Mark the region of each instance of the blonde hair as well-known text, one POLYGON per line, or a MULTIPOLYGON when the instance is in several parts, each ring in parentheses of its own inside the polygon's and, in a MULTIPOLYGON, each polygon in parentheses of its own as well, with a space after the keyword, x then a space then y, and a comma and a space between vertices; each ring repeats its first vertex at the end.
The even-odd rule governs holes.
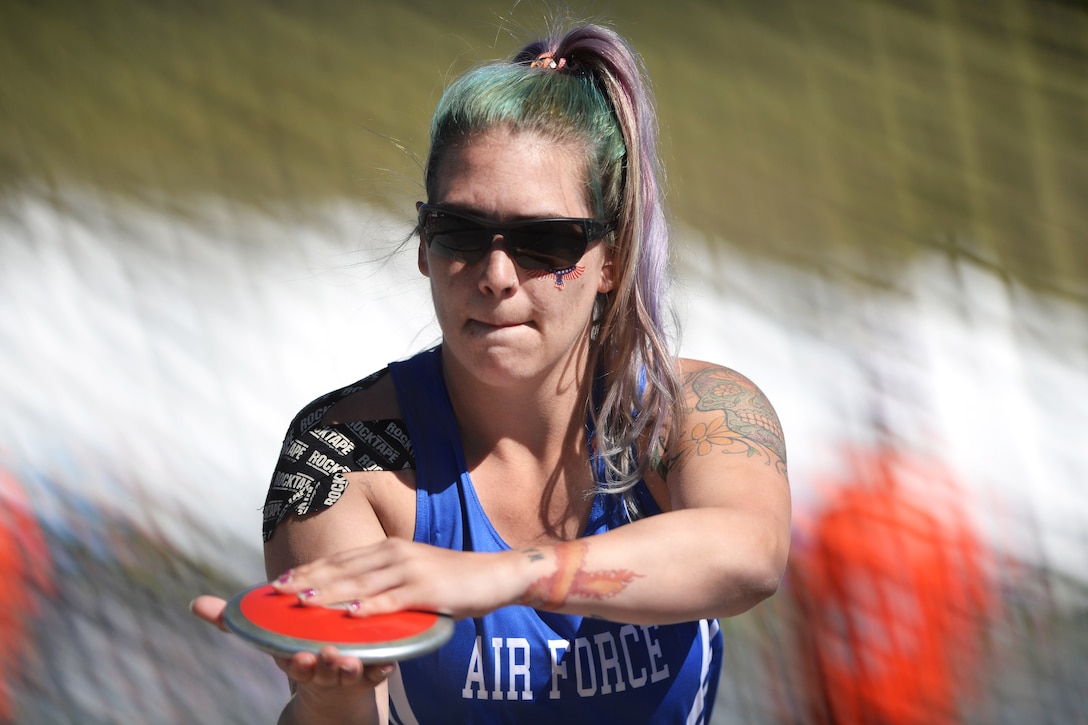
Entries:
POLYGON ((597 297, 590 360, 595 379, 593 399, 586 402, 593 420, 598 490, 622 496, 630 512, 638 516, 631 491, 660 453, 665 426, 677 411, 680 387, 673 349, 674 318, 668 301, 669 273, 669 241, 663 201, 663 171, 658 157, 656 115, 642 59, 616 32, 598 25, 584 25, 525 46, 510 62, 491 64, 469 71, 447 89, 437 108, 431 127, 431 147, 425 177, 429 199, 434 197, 441 161, 450 149, 497 125, 577 144, 585 150, 589 200, 599 217, 612 223, 614 231, 609 240, 615 271, 613 291, 597 297))

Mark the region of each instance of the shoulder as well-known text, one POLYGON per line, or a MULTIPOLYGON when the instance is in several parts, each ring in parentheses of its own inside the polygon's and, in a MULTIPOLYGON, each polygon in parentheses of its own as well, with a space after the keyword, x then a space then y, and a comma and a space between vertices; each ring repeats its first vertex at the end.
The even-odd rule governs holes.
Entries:
POLYGON ((681 382, 681 399, 677 419, 672 427, 665 463, 670 468, 681 466, 690 458, 718 448, 744 453, 750 456, 760 455, 769 458, 784 470, 786 459, 785 445, 781 424, 775 410, 761 389, 749 378, 726 366, 700 360, 680 359, 678 365, 681 382))
POLYGON ((742 399, 757 399, 769 405, 763 393, 753 381, 735 370, 720 364, 698 360, 679 358, 678 366, 684 397, 693 399, 697 406, 718 408, 727 401, 738 402, 742 399))
POLYGON ((399 472, 414 469, 415 463, 413 446, 401 417, 395 388, 386 368, 357 382, 321 396, 304 407, 294 418, 284 439, 263 507, 264 539, 268 541, 276 527, 290 515, 303 516, 323 511, 341 499, 347 491, 349 475, 360 472, 399 472))
POLYGON ((327 393, 311 401, 296 414, 290 425, 289 435, 302 436, 316 427, 345 423, 349 421, 372 420, 387 418, 400 418, 400 410, 394 386, 387 366, 351 384, 327 393))
POLYGON ((414 467, 413 450, 403 422, 395 387, 388 368, 384 368, 354 383, 321 396, 304 407, 294 418, 286 437, 284 449, 281 453, 281 464, 287 459, 296 459, 301 453, 308 453, 327 474, 359 470, 397 470, 414 467), (332 466, 325 458, 335 459, 337 466, 332 466))

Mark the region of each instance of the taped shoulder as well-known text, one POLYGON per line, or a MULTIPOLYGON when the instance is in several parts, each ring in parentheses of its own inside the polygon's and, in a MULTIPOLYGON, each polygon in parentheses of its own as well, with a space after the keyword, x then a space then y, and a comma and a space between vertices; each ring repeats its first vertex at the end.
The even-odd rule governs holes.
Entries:
POLYGON ((292 513, 300 516, 322 511, 338 501, 348 485, 343 473, 355 471, 394 471, 415 468, 413 448, 403 421, 397 418, 369 420, 338 420, 334 423, 325 423, 325 414, 338 403, 372 386, 387 374, 388 369, 384 369, 356 383, 323 396, 307 405, 293 420, 285 437, 263 508, 263 539, 267 542, 278 524, 292 513))

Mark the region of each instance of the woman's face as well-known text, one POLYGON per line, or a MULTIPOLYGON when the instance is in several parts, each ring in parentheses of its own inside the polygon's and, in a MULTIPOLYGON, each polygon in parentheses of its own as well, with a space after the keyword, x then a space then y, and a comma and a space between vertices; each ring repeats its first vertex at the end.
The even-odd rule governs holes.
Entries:
MULTIPOLYGON (((446 362, 488 384, 503 387, 526 383, 542 384, 552 375, 556 384, 581 380, 586 359, 593 305, 597 293, 612 290, 612 268, 605 244, 592 242, 575 269, 559 277, 554 273, 520 268, 497 239, 478 263, 455 261, 431 253, 420 240, 419 270, 430 279, 437 319, 442 329, 446 362)), ((490 130, 447 152, 439 167, 433 204, 496 221, 510 221, 534 218, 595 216, 588 206, 584 180, 584 160, 578 149, 526 132, 514 133, 502 128, 490 130)))

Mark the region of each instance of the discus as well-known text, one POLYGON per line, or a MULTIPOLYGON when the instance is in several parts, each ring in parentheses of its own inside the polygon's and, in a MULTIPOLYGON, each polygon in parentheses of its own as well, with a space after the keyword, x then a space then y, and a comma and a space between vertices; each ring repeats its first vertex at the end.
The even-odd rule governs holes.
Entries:
POLYGON ((394 613, 362 617, 350 616, 344 606, 302 606, 295 595, 278 593, 270 584, 261 584, 242 591, 228 601, 224 614, 224 623, 229 630, 249 644, 274 655, 288 657, 299 652, 317 653, 323 647, 333 645, 344 655, 355 657, 366 664, 390 662, 413 658, 436 650, 452 636, 454 625, 449 616, 428 612, 409 610, 394 613))

